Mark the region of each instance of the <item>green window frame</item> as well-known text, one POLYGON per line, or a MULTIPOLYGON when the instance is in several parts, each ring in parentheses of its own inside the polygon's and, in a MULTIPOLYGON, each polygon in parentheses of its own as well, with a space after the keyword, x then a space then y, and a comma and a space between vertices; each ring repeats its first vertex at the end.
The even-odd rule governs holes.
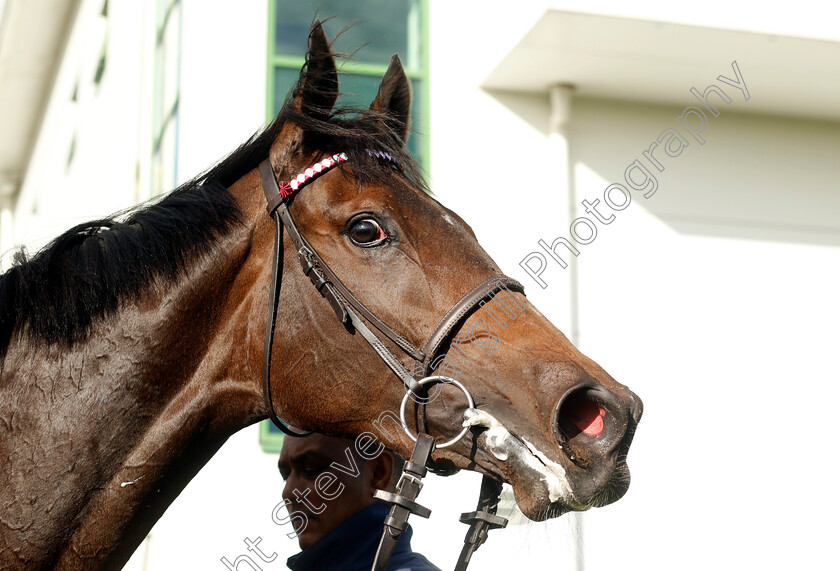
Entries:
MULTIPOLYGON (((312 19, 316 14, 323 21, 328 38, 334 39, 340 29, 352 25, 337 40, 334 48, 337 52, 358 50, 350 60, 339 59, 340 89, 345 95, 336 104, 366 107, 372 101, 393 52, 398 52, 414 91, 414 102, 412 106, 412 131, 407 146, 428 173, 429 163, 429 0, 357 0, 352 5, 339 0, 268 0, 268 35, 266 120, 272 120, 281 107, 305 60, 306 37, 312 19), (394 25, 394 12, 405 14, 405 36, 393 32, 403 24, 394 25)), ((260 424, 260 445, 265 453, 278 453, 282 447, 283 433, 267 420, 260 424)))
POLYGON ((412 111, 412 134, 409 139, 409 149, 428 171, 429 143, 429 28, 429 0, 358 0, 352 4, 337 0, 269 0, 266 117, 270 121, 277 113, 304 62, 306 35, 311 19, 316 13, 323 20, 327 36, 332 40, 340 30, 348 27, 337 40, 336 47, 339 52, 358 50, 350 60, 338 59, 342 92, 359 96, 340 99, 338 104, 367 106, 374 96, 378 81, 387 69, 389 58, 396 50, 402 60, 406 73, 414 88, 414 103, 412 111), (395 42, 396 34, 389 36, 391 30, 398 27, 389 22, 375 20, 379 14, 389 16, 388 10, 396 10, 399 6, 407 13, 405 41, 395 42), (288 40, 277 29, 281 27, 284 9, 296 17, 289 27, 288 40))
POLYGON ((182 1, 178 0, 157 0, 156 10, 154 76, 153 93, 151 167, 149 196, 155 196, 176 186, 178 178, 179 114, 180 98, 182 1))

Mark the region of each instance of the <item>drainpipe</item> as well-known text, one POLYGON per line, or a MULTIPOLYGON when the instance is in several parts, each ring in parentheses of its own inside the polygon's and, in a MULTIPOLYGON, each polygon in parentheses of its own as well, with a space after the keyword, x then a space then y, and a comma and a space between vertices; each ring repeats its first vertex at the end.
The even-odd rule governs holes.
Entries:
MULTIPOLYGON (((573 166, 569 136, 569 124, 571 116, 571 100, 575 89, 573 85, 559 84, 549 87, 550 112, 549 119, 549 148, 555 180, 559 187, 557 191, 566 197, 566 218, 569 223, 576 218, 576 207, 573 166)), ((568 319, 563 328, 564 332, 573 343, 577 344, 579 335, 578 322, 578 299, 577 258, 569 255, 568 267, 564 273, 569 277, 569 296, 568 319)))
MULTIPOLYGON (((552 168, 555 172, 556 180, 559 184, 558 192, 566 195, 566 212, 569 223, 577 217, 577 211, 573 160, 571 150, 569 131, 572 97, 576 87, 569 84, 557 84, 549 88, 550 111, 549 120, 549 151, 552 158, 552 168)), ((571 256, 566 271, 568 278, 568 316, 564 331, 572 343, 577 345, 579 341, 579 286, 577 257, 571 256)), ((568 514, 572 543, 572 563, 574 571, 584 571, 584 525, 582 513, 573 512, 568 514)))

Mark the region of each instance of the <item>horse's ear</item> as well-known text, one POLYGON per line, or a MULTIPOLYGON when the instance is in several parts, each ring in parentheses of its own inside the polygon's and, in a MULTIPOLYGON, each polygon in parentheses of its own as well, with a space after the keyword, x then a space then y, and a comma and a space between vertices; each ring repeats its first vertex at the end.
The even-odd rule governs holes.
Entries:
POLYGON ((377 94, 370 106, 371 110, 387 114, 393 118, 392 127, 400 138, 405 142, 410 132, 410 110, 412 98, 412 87, 404 71, 402 64, 398 55, 394 54, 391 59, 388 69, 383 77, 377 94))
POLYGON ((270 153, 271 161, 277 171, 290 162, 292 156, 296 153, 304 138, 304 125, 309 118, 318 121, 328 121, 338 95, 338 78, 334 56, 320 21, 315 20, 310 31, 305 65, 302 71, 296 91, 288 106, 293 120, 286 121, 271 147, 270 153), (294 114, 301 116, 295 119, 294 114))
POLYGON ((293 103, 301 113, 309 117, 321 120, 327 120, 338 96, 338 79, 334 56, 320 21, 315 20, 310 31, 308 44, 307 63, 300 82, 300 88, 293 103))

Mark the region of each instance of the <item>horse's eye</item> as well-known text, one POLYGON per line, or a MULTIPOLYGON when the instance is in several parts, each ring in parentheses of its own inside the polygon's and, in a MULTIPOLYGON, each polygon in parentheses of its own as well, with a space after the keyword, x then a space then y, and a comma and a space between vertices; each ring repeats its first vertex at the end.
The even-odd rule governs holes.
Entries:
POLYGON ((387 235, 377 222, 373 219, 369 218, 364 218, 353 222, 348 231, 350 238, 357 246, 368 247, 376 246, 382 243, 387 239, 387 235))

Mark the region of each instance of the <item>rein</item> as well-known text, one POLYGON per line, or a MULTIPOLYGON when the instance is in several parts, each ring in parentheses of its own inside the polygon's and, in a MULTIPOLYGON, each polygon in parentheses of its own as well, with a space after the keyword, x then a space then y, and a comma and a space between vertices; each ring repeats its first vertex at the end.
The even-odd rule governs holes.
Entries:
MULTIPOLYGON (((484 301, 503 289, 524 293, 524 288, 518 281, 506 276, 494 276, 483 281, 464 296, 444 315, 421 348, 417 347, 382 321, 353 295, 300 232, 288 208, 293 196, 309 183, 349 159, 343 152, 319 161, 290 180, 278 183, 268 158, 259 165, 260 178, 267 203, 267 211, 275 223, 272 271, 265 339, 262 382, 264 399, 271 421, 288 436, 305 436, 312 433, 294 429, 279 418, 274 408, 270 387, 271 358, 279 294, 282 286, 283 254, 283 230, 287 230, 294 245, 303 273, 329 303, 338 319, 351 332, 358 331, 403 384, 406 391, 400 410, 402 427, 415 444, 410 460, 406 463, 395 494, 378 489, 374 497, 393 505, 386 521, 372 571, 383 571, 401 534, 407 527, 410 513, 428 518, 431 511, 415 502, 434 449, 447 447, 459 441, 470 428, 465 427, 454 439, 439 445, 425 432, 425 415, 418 423, 422 430, 415 436, 409 431, 404 412, 409 396, 419 405, 427 402, 424 385, 434 383, 453 384, 464 392, 470 408, 474 408, 474 402, 466 387, 454 379, 441 376, 428 376, 434 367, 433 363, 447 340, 454 336, 469 316, 483 305, 484 301), (359 315, 422 367, 423 378, 417 380, 359 315)), ((471 525, 455 570, 465 570, 472 554, 486 539, 488 529, 505 527, 507 520, 496 515, 502 484, 489 476, 483 476, 477 511, 462 514, 460 521, 471 525)), ((371 155, 396 165, 396 160, 388 153, 368 150, 371 155)))

